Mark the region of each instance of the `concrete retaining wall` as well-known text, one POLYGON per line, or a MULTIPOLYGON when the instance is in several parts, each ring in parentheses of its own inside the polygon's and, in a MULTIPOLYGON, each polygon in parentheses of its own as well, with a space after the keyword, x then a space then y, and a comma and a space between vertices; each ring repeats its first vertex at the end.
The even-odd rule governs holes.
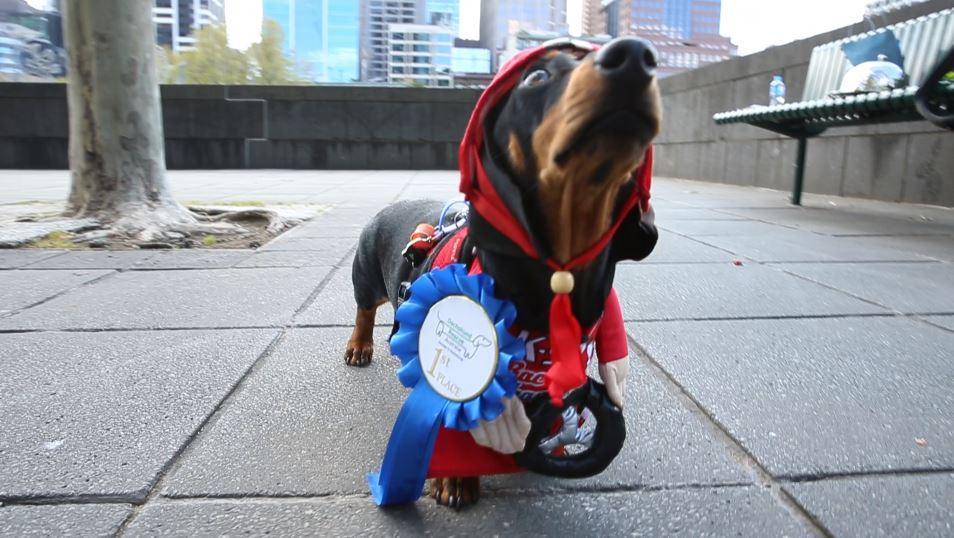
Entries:
MULTIPOLYGON (((176 86, 162 86, 163 113, 167 167, 185 169, 260 168, 370 169, 456 169, 458 144, 479 93, 475 90, 343 86, 273 87, 239 86, 176 86)), ((2 83, 0 91, 0 168, 67 168, 68 122, 65 84, 2 83)))
MULTIPOLYGON (((796 145, 794 140, 746 125, 716 126, 711 118, 714 113, 740 108, 755 103, 767 104, 769 83, 774 73, 781 72, 786 82, 789 101, 801 97, 812 47, 869 30, 866 22, 807 39, 663 79, 660 84, 664 99, 665 120, 663 132, 657 142, 655 171, 659 175, 789 190, 793 182, 796 145)), ((926 121, 896 124, 833 129, 808 142, 805 188, 807 192, 954 206, 954 134, 935 127, 926 121)), ((892 24, 954 5, 953 0, 931 0, 879 18, 879 26, 892 24)))

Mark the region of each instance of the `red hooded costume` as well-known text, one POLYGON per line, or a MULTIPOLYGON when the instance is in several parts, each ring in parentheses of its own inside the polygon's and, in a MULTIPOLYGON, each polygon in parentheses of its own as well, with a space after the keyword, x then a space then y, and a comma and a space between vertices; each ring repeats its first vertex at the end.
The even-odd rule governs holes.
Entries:
MULTIPOLYGON (((612 226, 595 244, 569 262, 562 264, 545 256, 537 246, 530 232, 497 191, 480 159, 483 142, 486 115, 518 84, 525 69, 554 45, 544 45, 519 53, 503 66, 481 96, 470 119, 460 147, 459 157, 461 176, 460 189, 475 212, 529 257, 539 260, 554 271, 568 271, 586 265, 605 250, 627 216, 638 204, 643 213, 649 212, 649 193, 651 184, 652 148, 648 149, 643 163, 634 173, 635 186, 623 202, 612 226)), ((574 316, 569 294, 556 293, 550 307, 549 335, 521 333, 527 343, 527 355, 523 360, 512 363, 511 369, 518 381, 518 394, 524 401, 546 390, 555 404, 561 404, 563 393, 581 385, 586 379, 585 369, 594 352, 600 362, 611 362, 629 356, 621 309, 615 292, 611 288, 605 303, 602 317, 584 332, 574 316)), ((519 472, 523 469, 515 463, 513 458, 476 444, 469 432, 440 428, 427 477, 473 476, 519 472)), ((438 269, 460 259, 460 249, 467 232, 466 228, 446 243, 434 258, 432 269, 438 269)), ((476 259, 470 272, 481 272, 480 262, 476 259)), ((595 51, 586 44, 573 42, 574 46, 595 51)))

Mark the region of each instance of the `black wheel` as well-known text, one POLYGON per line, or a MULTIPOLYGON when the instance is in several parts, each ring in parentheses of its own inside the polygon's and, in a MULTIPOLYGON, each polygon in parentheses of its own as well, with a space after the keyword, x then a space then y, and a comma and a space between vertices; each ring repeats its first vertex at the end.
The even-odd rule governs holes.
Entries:
POLYGON ((625 439, 625 421, 621 409, 610 401, 604 385, 591 379, 583 385, 566 395, 563 408, 553 407, 547 393, 540 393, 527 404, 527 414, 532 424, 524 450, 514 456, 517 463, 529 470, 544 475, 565 478, 582 478, 595 475, 605 470, 621 450, 625 439))

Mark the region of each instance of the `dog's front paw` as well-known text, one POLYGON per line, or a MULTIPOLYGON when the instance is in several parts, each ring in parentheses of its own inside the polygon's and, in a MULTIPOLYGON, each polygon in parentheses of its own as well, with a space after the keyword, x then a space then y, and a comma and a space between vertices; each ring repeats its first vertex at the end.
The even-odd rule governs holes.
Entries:
POLYGON ((448 478, 436 478, 429 481, 429 488, 428 494, 440 505, 447 506, 454 509, 459 509, 476 503, 479 499, 479 477, 452 477, 448 478))
POLYGON ((373 341, 369 340, 360 340, 352 338, 348 341, 344 355, 345 361, 349 366, 363 367, 368 366, 371 362, 374 348, 373 341))

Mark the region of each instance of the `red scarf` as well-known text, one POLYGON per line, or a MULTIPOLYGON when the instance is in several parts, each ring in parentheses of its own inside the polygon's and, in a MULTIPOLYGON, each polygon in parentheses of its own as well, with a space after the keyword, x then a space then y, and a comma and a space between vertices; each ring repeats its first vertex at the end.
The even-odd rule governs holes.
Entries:
MULTIPOLYGON (((545 45, 522 51, 505 64, 482 94, 469 121, 459 152, 461 179, 459 188, 471 205, 484 219, 521 249, 529 257, 539 259, 554 271, 570 271, 588 264, 606 248, 624 219, 638 203, 644 212, 649 210, 653 147, 648 148, 643 163, 633 174, 636 186, 624 203, 614 223, 593 245, 564 264, 543 256, 534 246, 530 233, 512 214, 497 192, 484 169, 480 156, 484 134, 484 123, 487 113, 518 84, 524 70, 554 46, 545 45)), ((570 294, 555 293, 550 307, 549 320, 552 365, 546 375, 547 390, 554 405, 561 406, 564 393, 586 382, 585 361, 580 358, 582 333, 580 325, 573 313, 570 294)))

